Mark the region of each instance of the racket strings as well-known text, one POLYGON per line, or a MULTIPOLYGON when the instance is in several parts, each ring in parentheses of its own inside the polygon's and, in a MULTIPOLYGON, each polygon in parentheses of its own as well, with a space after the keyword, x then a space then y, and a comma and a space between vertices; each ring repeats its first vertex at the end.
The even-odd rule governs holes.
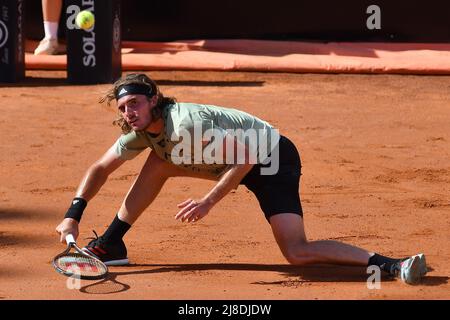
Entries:
POLYGON ((78 275, 81 277, 94 277, 103 275, 107 273, 107 269, 105 265, 101 262, 94 258, 86 256, 81 254, 75 253, 67 253, 57 258, 55 261, 56 266, 64 272, 69 274, 78 275))

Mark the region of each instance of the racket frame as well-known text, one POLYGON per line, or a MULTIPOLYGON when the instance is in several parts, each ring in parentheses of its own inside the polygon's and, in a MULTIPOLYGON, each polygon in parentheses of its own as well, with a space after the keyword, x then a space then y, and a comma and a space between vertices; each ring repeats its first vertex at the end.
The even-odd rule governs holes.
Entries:
POLYGON ((102 279, 106 277, 108 273, 108 267, 100 260, 93 256, 86 253, 76 245, 76 242, 72 234, 68 234, 66 237, 67 248, 61 253, 54 257, 52 264, 55 270, 59 273, 64 275, 68 277, 72 277, 81 279, 92 280, 102 279), (75 249, 76 253, 89 258, 95 260, 104 267, 106 271, 105 273, 97 276, 91 276, 83 275, 67 271, 62 269, 57 265, 56 261, 61 257, 66 255, 70 252, 72 248, 75 249))

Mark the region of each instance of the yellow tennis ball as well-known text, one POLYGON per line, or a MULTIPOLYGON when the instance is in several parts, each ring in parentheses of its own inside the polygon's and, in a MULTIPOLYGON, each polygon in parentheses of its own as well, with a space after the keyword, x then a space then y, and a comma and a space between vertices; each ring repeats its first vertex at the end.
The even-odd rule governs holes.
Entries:
POLYGON ((93 13, 87 10, 83 10, 85 11, 80 11, 76 17, 76 25, 80 28, 84 30, 88 30, 92 28, 95 22, 95 18, 93 13))

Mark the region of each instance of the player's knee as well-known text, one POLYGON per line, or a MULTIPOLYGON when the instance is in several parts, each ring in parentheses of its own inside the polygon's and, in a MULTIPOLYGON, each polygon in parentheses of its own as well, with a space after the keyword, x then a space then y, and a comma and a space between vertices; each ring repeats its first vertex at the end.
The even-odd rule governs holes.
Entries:
POLYGON ((291 264, 296 265, 300 265, 305 264, 307 260, 308 261, 311 256, 308 249, 308 245, 306 241, 305 241, 292 246, 284 250, 283 249, 283 254, 287 261, 291 264))
POLYGON ((151 168, 154 169, 162 169, 166 166, 166 162, 162 159, 157 156, 153 155, 150 155, 151 168))
POLYGON ((148 156, 148 158, 143 169, 146 170, 152 170, 152 171, 160 173, 162 175, 167 173, 170 164, 162 159, 153 152, 148 156))

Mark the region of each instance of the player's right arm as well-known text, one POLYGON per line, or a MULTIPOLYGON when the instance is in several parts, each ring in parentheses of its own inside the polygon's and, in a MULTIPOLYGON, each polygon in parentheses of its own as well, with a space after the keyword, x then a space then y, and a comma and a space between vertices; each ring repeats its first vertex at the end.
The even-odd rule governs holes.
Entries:
POLYGON ((126 160, 123 159, 117 154, 115 145, 113 145, 101 158, 92 165, 90 167, 85 174, 77 190, 76 197, 82 198, 88 201, 92 199, 95 196, 106 181, 109 175, 122 165, 126 160))
POLYGON ((80 218, 83 211, 86 206, 88 201, 94 197, 105 183, 109 175, 122 165, 126 160, 120 157, 120 156, 116 151, 116 145, 113 145, 102 157, 89 167, 84 176, 77 190, 76 195, 63 221, 56 227, 56 231, 60 234, 60 241, 65 244, 65 238, 67 234, 72 234, 76 239, 79 233, 78 228, 80 218), (66 216, 74 216, 71 218, 66 216))

